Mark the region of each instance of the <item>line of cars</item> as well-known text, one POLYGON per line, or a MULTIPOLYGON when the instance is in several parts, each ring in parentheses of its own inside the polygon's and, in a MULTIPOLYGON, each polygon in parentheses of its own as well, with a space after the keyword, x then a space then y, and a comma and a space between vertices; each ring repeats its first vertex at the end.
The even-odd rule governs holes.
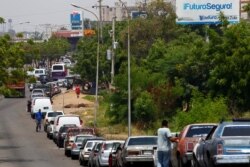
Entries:
POLYGON ((223 121, 219 123, 210 123, 192 124, 185 126, 179 135, 179 141, 172 150, 172 156, 171 158, 172 166, 185 167, 205 167, 228 166, 250 166, 250 119, 235 119, 232 121, 223 121))
MULTIPOLYGON (((47 133, 47 137, 53 140, 59 148, 64 148, 65 156, 71 157, 71 159, 78 159, 80 165, 95 167, 105 166, 120 167, 126 167, 134 165, 140 166, 144 165, 157 166, 157 136, 130 136, 125 141, 121 140, 108 140, 96 136, 93 128, 82 128, 82 121, 78 115, 64 115, 64 113, 59 111, 55 114, 48 114, 55 111, 46 111, 44 123, 44 129, 47 133)), ((178 136, 180 141, 177 144, 172 146, 171 161, 172 166, 185 167, 212 167, 231 164, 249 166, 250 162, 250 120, 244 119, 235 119, 230 122, 212 123, 192 124, 185 126, 178 136)), ((44 99, 44 97, 36 97, 33 99, 44 99)))

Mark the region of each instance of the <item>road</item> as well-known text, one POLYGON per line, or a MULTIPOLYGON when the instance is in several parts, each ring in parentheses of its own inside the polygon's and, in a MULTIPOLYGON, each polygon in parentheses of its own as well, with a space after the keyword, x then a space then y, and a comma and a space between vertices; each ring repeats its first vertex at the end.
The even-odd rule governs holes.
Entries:
POLYGON ((64 156, 64 149, 58 149, 56 145, 52 141, 47 139, 45 132, 35 132, 35 122, 31 119, 30 114, 26 111, 26 107, 27 99, 23 98, 11 98, 7 99, 0 100, 0 166, 5 167, 59 167, 80 167, 78 160, 72 160, 64 156))

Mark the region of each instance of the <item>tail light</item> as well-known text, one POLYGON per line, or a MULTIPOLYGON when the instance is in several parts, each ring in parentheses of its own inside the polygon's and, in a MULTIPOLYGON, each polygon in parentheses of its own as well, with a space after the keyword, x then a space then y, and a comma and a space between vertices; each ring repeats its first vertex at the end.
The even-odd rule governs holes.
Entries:
POLYGON ((222 155, 223 153, 223 145, 221 144, 217 144, 217 155, 222 155))
POLYGON ((44 120, 47 122, 48 122, 48 119, 44 120))
POLYGON ((186 145, 186 151, 188 152, 192 151, 191 152, 193 151, 194 143, 192 142, 187 142, 186 145))

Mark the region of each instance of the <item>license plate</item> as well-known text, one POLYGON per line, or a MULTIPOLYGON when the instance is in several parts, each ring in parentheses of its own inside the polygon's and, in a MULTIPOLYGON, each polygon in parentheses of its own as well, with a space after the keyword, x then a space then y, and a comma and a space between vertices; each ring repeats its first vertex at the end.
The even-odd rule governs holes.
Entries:
POLYGON ((49 109, 49 107, 45 107, 42 109, 47 110, 49 109))

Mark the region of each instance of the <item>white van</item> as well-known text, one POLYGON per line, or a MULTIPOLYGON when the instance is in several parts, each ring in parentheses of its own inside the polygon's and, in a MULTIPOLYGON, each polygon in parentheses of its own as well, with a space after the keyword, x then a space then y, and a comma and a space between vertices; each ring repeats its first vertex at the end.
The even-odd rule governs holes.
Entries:
POLYGON ((74 124, 79 127, 82 127, 82 120, 81 120, 79 115, 65 114, 67 115, 59 115, 55 117, 53 128, 53 139, 57 138, 57 135, 61 126, 68 124, 72 124, 72 125, 74 124))
POLYGON ((33 76, 37 78, 39 78, 40 75, 46 75, 47 74, 47 70, 43 68, 38 68, 40 69, 35 69, 32 71, 27 71, 27 75, 29 76, 33 76))
POLYGON ((44 98, 37 98, 33 99, 32 103, 31 116, 33 118, 35 118, 35 112, 36 114, 39 110, 40 108, 43 115, 44 117, 47 111, 51 111, 53 110, 52 107, 51 99, 47 97, 42 97, 44 98))

